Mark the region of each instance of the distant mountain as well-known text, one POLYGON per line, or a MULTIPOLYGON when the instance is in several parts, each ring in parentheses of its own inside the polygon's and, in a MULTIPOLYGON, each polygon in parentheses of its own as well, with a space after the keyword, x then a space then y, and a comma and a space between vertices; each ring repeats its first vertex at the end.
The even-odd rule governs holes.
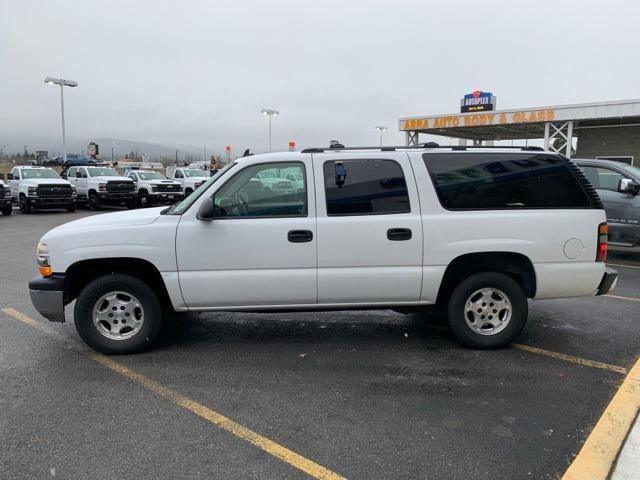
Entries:
MULTIPOLYGON (((122 139, 102 138, 89 140, 99 144, 100 157, 106 160, 111 160, 111 148, 114 147, 115 158, 120 158, 132 151, 140 155, 144 155, 150 160, 164 160, 171 161, 175 159, 175 149, 179 149, 179 161, 189 161, 202 160, 203 152, 202 147, 177 144, 164 145, 146 142, 122 139)), ((0 147, 7 145, 2 153, 7 154, 23 153, 25 146, 30 153, 40 150, 48 150, 50 158, 62 153, 62 143, 60 138, 28 136, 18 136, 6 137, 0 135, 0 147)), ((89 141, 83 141, 71 138, 67 142, 67 152, 79 154, 86 150, 89 141)), ((216 152, 208 152, 209 155, 216 152)))

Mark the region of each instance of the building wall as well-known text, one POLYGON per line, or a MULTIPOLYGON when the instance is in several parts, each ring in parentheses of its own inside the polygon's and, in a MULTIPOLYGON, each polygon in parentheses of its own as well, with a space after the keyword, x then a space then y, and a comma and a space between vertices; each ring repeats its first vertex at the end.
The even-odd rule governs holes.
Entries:
POLYGON ((640 165, 640 126, 627 126, 623 127, 597 128, 590 128, 576 131, 578 138, 575 158, 595 158, 598 156, 634 156, 633 165, 640 165))

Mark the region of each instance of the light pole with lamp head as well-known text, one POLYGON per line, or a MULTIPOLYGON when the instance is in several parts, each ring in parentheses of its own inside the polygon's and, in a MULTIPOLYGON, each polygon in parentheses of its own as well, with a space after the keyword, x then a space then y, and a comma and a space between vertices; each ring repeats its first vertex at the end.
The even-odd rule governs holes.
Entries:
POLYGON ((76 87, 79 85, 76 81, 50 77, 47 76, 44 80, 44 83, 49 84, 58 85, 60 86, 61 104, 62 131, 63 149, 63 161, 66 165, 67 158, 66 141, 65 123, 64 112, 64 101, 63 90, 65 86, 72 87, 76 87))
POLYGON ((384 132, 388 130, 388 128, 384 126, 376 126, 375 129, 379 132, 380 136, 380 146, 382 146, 382 141, 384 132))
POLYGON ((280 114, 277 110, 269 109, 263 109, 262 108, 261 113, 265 115, 268 115, 269 119, 269 150, 267 151, 271 152, 272 150, 272 126, 271 124, 272 120, 272 116, 276 116, 280 114))

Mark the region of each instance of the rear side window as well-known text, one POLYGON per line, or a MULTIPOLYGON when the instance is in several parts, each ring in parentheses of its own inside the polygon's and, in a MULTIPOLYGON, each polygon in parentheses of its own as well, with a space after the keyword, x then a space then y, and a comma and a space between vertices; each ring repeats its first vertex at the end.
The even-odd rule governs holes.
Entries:
POLYGON ((532 155, 528 153, 461 153, 424 154, 423 159, 430 174, 441 203, 446 209, 510 209, 533 208, 591 208, 591 201, 578 181, 561 158, 547 155, 532 155))
POLYGON ((359 160, 332 161, 325 162, 323 166, 327 212, 328 216, 349 215, 393 214, 410 212, 410 207, 406 183, 401 167, 396 161, 375 159, 367 160, 359 160))

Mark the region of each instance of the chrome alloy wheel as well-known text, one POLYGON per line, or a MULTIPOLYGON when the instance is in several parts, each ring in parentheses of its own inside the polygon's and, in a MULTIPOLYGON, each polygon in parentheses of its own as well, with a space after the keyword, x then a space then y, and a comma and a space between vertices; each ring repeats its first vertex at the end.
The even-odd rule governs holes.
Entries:
POLYGON ((124 340, 133 337, 141 328, 144 322, 144 311, 142 305, 138 299, 129 293, 121 291, 114 291, 101 296, 95 304, 92 313, 93 324, 98 331, 104 336, 113 340, 124 340))
POLYGON ((474 332, 481 335, 493 335, 505 329, 511 319, 512 313, 512 308, 511 301, 505 293, 495 288, 487 287, 476 291, 469 296, 465 304, 465 309, 464 313, 467 326, 474 332))

